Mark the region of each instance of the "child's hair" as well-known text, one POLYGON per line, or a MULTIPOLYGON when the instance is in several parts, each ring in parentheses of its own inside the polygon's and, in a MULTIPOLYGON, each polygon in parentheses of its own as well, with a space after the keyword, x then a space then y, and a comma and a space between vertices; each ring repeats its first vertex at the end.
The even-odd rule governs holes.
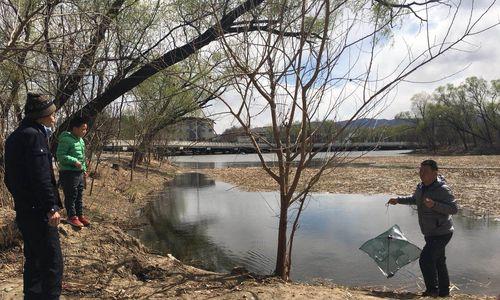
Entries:
POLYGON ((438 170, 438 166, 436 161, 432 160, 425 160, 420 164, 423 166, 429 166, 433 171, 437 171, 438 170))
POLYGON ((76 116, 72 118, 69 124, 70 129, 74 129, 73 128, 82 126, 84 124, 88 124, 88 119, 82 116, 76 116))

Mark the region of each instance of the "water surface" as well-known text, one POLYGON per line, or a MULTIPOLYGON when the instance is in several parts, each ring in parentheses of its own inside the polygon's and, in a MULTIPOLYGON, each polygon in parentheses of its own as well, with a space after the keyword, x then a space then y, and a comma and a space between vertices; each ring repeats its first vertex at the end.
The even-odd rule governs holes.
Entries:
MULTIPOLYGON (((202 155, 180 156, 171 157, 171 161, 175 164, 181 167, 199 169, 216 168, 239 167, 237 168, 250 167, 257 167, 261 166, 260 160, 257 154, 223 154, 219 155, 202 155)), ((371 157, 378 156, 398 156, 408 154, 414 150, 384 150, 382 151, 361 151, 339 152, 324 152, 318 153, 317 158, 314 159, 312 167, 321 164, 324 159, 334 154, 334 153, 339 156, 353 158, 361 156, 371 157)), ((271 165, 277 161, 275 154, 269 153, 264 153, 263 156, 265 161, 271 165)))
MULTIPOLYGON (((171 253, 183 261, 209 270, 225 272, 236 266, 244 266, 250 271, 263 274, 272 274, 275 261, 278 220, 277 216, 278 194, 273 192, 246 192, 238 190, 229 184, 212 180, 201 174, 189 173, 177 177, 167 189, 152 203, 147 215, 151 225, 136 233, 147 245, 163 253, 171 253)), ((424 287, 417 261, 408 265, 389 279, 385 278, 368 255, 358 249, 365 241, 378 235, 394 224, 398 224, 408 239, 418 246, 423 248, 424 240, 418 228, 416 211, 408 206, 399 205, 386 208, 384 204, 390 196, 386 195, 367 196, 352 195, 313 194, 301 218, 301 224, 295 239, 293 253, 292 279, 302 281, 312 281, 318 278, 350 286, 386 286, 416 291, 424 287)), ((500 223, 487 220, 455 216, 456 232, 447 248, 448 264, 451 280, 462 292, 495 295, 500 292, 500 223)))

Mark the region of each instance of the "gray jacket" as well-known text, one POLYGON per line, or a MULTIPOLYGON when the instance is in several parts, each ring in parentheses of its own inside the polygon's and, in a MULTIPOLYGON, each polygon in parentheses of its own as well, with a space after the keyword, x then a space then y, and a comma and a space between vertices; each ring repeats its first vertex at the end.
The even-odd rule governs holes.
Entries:
POLYGON ((424 186, 423 183, 419 183, 413 195, 408 197, 398 197, 398 203, 403 204, 412 204, 417 206, 419 225, 424 236, 435 236, 447 234, 453 232, 454 229, 451 215, 456 214, 458 209, 455 199, 450 189, 442 176, 439 176, 437 180, 428 186, 424 186), (426 207, 424 203, 424 198, 429 198, 435 201, 435 205, 431 208, 426 207))

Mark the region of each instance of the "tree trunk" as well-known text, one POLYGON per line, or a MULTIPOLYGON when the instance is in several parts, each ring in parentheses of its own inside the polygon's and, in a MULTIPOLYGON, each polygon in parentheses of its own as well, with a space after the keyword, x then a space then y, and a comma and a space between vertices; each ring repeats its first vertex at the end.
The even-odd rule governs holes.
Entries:
POLYGON ((151 152, 149 149, 148 151, 147 164, 146 173, 146 177, 147 179, 149 175, 149 171, 151 160, 151 152))
POLYGON ((0 134, 0 199, 0 207, 3 207, 8 206, 8 201, 7 191, 5 185, 3 184, 4 180, 4 172, 5 174, 4 167, 4 144, 5 140, 4 127, 5 121, 2 117, 1 123, 0 134))
POLYGON ((145 153, 139 149, 137 149, 137 150, 133 152, 133 155, 131 163, 132 167, 135 168, 138 164, 142 164, 144 160, 145 153))
POLYGON ((463 137, 461 138, 464 146, 464 150, 467 151, 468 151, 468 147, 465 137, 463 137))
POLYGON ((468 146, 466 138, 466 133, 462 131, 459 131, 457 128, 457 132, 464 146, 464 150, 467 151, 468 151, 468 146))
POLYGON ((279 276, 284 280, 288 280, 288 269, 286 264, 287 260, 287 236, 288 206, 285 202, 283 194, 281 197, 281 205, 279 223, 278 240, 277 253, 277 257, 275 271, 275 275, 279 276))
POLYGON ((305 198, 305 196, 300 202, 300 203, 290 234, 289 240, 289 244, 287 256, 287 261, 286 263, 288 267, 287 270, 287 277, 291 276, 290 275, 292 264, 292 257, 293 243, 296 231, 298 228, 299 219, 302 212, 304 208, 305 198))
POLYGON ((477 148, 477 140, 475 135, 471 134, 473 141, 474 148, 477 148))
POLYGON ((489 129, 488 121, 484 113, 481 110, 481 117, 483 121, 486 133, 487 138, 490 145, 493 145, 493 140, 490 128, 489 129))
POLYGON ((143 136, 142 140, 136 148, 134 152, 132 160, 132 164, 134 168, 139 164, 143 164, 146 153, 147 151, 148 153, 152 143, 155 136, 162 128, 154 128, 148 132, 143 136))

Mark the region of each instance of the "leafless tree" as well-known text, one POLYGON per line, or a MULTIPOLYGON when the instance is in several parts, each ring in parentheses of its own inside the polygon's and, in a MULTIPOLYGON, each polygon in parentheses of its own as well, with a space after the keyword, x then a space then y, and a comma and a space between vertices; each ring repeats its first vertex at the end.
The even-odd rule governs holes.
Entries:
POLYGON ((312 0, 308 1, 267 1, 240 20, 241 26, 232 27, 233 35, 221 36, 221 47, 230 61, 225 70, 233 70, 233 86, 240 100, 221 98, 229 111, 236 119, 250 138, 257 152, 263 168, 279 187, 280 204, 275 274, 286 280, 290 275, 294 235, 299 225, 299 219, 312 188, 325 172, 332 172, 346 157, 339 153, 324 156, 321 165, 306 177, 305 173, 322 151, 330 149, 332 145, 342 143, 339 138, 352 122, 385 107, 387 99, 393 89, 410 75, 449 51, 458 49, 466 39, 487 29, 489 25, 481 24, 481 20, 495 2, 480 13, 453 1, 343 1, 312 0), (426 46, 422 49, 415 49, 409 46, 404 57, 381 57, 382 49, 397 32, 413 19, 420 23, 420 31, 427 35, 426 46), (348 111, 347 122, 332 132, 327 143, 319 145, 314 143, 314 138, 321 126, 311 126, 314 120, 338 119, 341 111, 348 111), (448 11, 448 27, 442 35, 433 36, 428 24, 442 8, 448 11), (274 137, 267 140, 253 130, 256 118, 264 114, 270 120, 274 137), (270 147, 278 162, 275 168, 269 165, 262 153, 262 143, 270 147), (296 122, 300 123, 299 135, 291 136, 292 126, 296 122), (462 18, 466 12, 465 24, 456 18, 462 18))

